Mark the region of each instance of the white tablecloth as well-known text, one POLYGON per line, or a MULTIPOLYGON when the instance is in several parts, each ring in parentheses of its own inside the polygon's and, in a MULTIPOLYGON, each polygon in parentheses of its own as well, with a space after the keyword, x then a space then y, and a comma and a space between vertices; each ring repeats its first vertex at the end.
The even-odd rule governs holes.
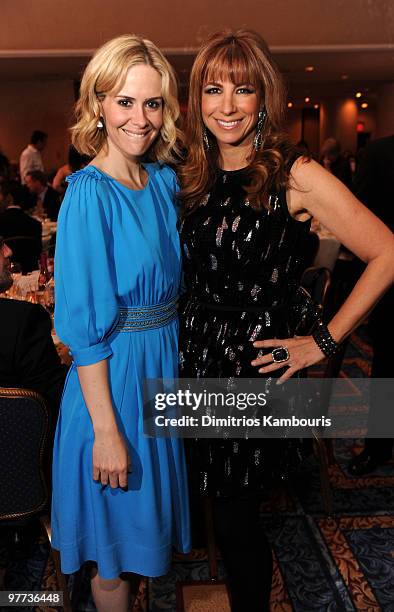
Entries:
POLYGON ((332 271, 333 271, 335 264, 337 260, 341 244, 333 235, 319 235, 319 240, 320 240, 318 252, 313 263, 314 266, 319 267, 325 267, 332 271))
POLYGON ((48 220, 42 223, 42 244, 43 250, 46 250, 50 244, 52 236, 56 233, 57 229, 57 222, 53 222, 48 220))
POLYGON ((38 286, 39 270, 36 270, 26 275, 13 275, 14 280, 12 288, 12 292, 14 293, 14 297, 19 297, 19 299, 25 299, 28 292, 34 292, 38 290, 38 286))
POLYGON ((312 230, 319 236, 319 248, 316 256, 313 265, 317 267, 325 267, 332 271, 333 271, 335 264, 337 260, 341 244, 337 238, 315 218, 312 221, 312 230))

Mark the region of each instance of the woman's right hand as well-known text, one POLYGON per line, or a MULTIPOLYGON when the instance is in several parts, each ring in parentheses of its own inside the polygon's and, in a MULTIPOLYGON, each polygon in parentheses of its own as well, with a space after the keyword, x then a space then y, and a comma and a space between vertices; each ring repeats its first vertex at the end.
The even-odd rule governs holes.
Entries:
POLYGON ((127 480, 128 474, 131 470, 131 462, 125 441, 119 431, 116 430, 110 433, 96 433, 93 448, 93 479, 101 482, 102 485, 110 484, 113 489, 119 487, 123 488, 127 486, 127 480))

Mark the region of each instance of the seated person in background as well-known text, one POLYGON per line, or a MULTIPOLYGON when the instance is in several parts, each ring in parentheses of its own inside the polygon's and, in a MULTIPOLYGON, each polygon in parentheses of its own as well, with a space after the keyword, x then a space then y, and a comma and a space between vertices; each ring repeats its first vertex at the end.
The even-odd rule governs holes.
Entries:
POLYGON ((9 180, 10 174, 10 164, 9 160, 6 155, 4 155, 0 148, 0 181, 9 180))
POLYGON ((323 167, 346 185, 350 190, 352 187, 352 174, 349 161, 341 154, 339 142, 334 138, 327 138, 323 143, 320 154, 320 162, 323 167))
POLYGON ((5 209, 0 215, 0 235, 9 240, 8 244, 13 249, 13 259, 21 265, 23 274, 25 274, 38 268, 38 262, 42 248, 42 227, 40 222, 26 214, 22 208, 24 207, 26 198, 24 188, 17 183, 2 183, 0 186, 0 203, 5 209))
MULTIPOLYGON (((51 337, 51 321, 48 313, 41 305, 23 301, 0 298, 0 387, 23 387, 37 391, 46 399, 53 415, 53 424, 55 424, 67 369, 61 362, 51 337)), ((12 287, 13 280, 10 271, 10 259, 12 252, 0 235, 0 294, 12 287)))
MULTIPOLYGON (((9 387, 28 388, 38 392, 47 400, 51 421, 51 428, 54 433, 67 367, 61 364, 51 337, 51 323, 49 315, 42 306, 22 301, 0 298, 0 387, 9 387)), ((3 582, 6 568, 10 560, 10 555, 16 552, 14 529, 0 525, 0 589, 4 588, 3 582)), ((13 253, 0 236, 0 294, 13 286, 9 258, 13 253)), ((29 546, 34 536, 32 525, 28 524, 24 530, 18 531, 18 552, 28 555, 29 546)))
POLYGON ((46 176, 43 172, 36 170, 27 173, 25 179, 26 185, 31 193, 34 197, 36 210, 35 211, 38 216, 47 216, 52 221, 57 221, 57 219, 61 203, 59 193, 54 189, 47 182, 46 176))
POLYGON ((58 192, 63 195, 67 187, 67 183, 65 181, 66 177, 75 172, 81 169, 87 165, 90 159, 87 155, 80 154, 74 146, 70 144, 68 155, 68 163, 61 167, 60 167, 55 176, 52 183, 52 187, 58 192))

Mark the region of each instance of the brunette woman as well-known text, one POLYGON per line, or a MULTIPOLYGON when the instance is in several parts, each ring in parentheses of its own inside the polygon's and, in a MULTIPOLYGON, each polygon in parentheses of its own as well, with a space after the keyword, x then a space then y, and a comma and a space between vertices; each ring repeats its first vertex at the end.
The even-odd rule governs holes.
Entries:
MULTIPOLYGON (((187 160, 180 173, 183 220, 181 229, 188 300, 182 314, 181 337, 181 374, 185 377, 222 378, 264 376, 277 377, 281 382, 336 351, 339 344, 362 320, 393 281, 394 257, 394 240, 387 228, 354 198, 342 183, 316 163, 300 157, 281 130, 285 95, 281 77, 265 43, 257 33, 242 30, 232 33, 216 33, 199 50, 192 70, 186 132, 187 160), (297 337, 293 309, 302 270, 303 246, 312 217, 316 217, 368 266, 352 293, 327 327, 319 322, 312 336, 297 337)), ((268 610, 272 568, 270 547, 259 525, 259 504, 266 481, 285 476, 299 460, 299 445, 294 441, 219 440, 215 441, 197 441, 189 445, 190 478, 193 510, 197 496, 211 495, 213 500, 216 535, 228 577, 233 612, 268 610)))

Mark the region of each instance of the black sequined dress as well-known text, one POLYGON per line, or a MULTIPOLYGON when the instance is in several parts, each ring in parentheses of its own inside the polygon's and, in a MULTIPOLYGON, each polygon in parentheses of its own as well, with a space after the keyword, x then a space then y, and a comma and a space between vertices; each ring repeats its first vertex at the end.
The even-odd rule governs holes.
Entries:
MULTIPOLYGON (((210 194, 206 195, 197 209, 182 220, 181 231, 187 299, 181 313, 180 354, 180 376, 187 378, 226 378, 239 377, 254 378, 262 376, 250 363, 259 353, 252 345, 254 340, 269 338, 286 338, 294 335, 301 310, 292 307, 302 270, 304 244, 311 223, 296 221, 288 212, 285 190, 270 196, 270 208, 257 211, 251 207, 242 186, 245 180, 244 170, 230 172, 218 170, 217 180, 210 194)), ((189 460, 191 488, 205 494, 229 496, 257 492, 273 479, 284 477, 292 466, 300 462, 299 442, 295 440, 186 440, 186 448, 189 460)))

